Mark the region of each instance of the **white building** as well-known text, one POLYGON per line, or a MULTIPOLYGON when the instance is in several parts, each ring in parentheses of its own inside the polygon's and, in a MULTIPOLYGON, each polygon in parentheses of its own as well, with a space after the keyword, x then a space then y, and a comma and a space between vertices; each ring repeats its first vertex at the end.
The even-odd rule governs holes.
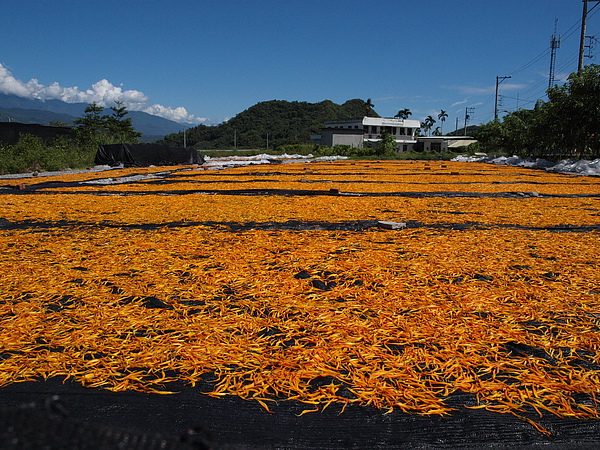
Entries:
POLYGON ((419 148, 417 149, 421 151, 432 152, 464 151, 463 150, 470 145, 477 142, 473 137, 467 136, 418 136, 419 148))
POLYGON ((396 145, 399 152, 411 151, 416 141, 416 129, 420 127, 420 123, 418 120, 366 117, 361 118, 326 122, 320 136, 314 136, 314 138, 320 140, 320 144, 332 147, 336 145, 348 145, 358 148, 363 148, 366 143, 375 146, 381 139, 382 134, 386 133, 394 137, 396 141, 396 145))

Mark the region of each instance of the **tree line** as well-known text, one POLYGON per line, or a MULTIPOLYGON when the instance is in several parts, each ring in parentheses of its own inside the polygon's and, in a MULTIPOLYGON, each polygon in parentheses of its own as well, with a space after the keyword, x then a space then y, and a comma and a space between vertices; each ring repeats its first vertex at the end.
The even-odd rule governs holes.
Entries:
POLYGON ((84 109, 84 115, 73 122, 77 126, 75 130, 78 138, 82 142, 88 143, 90 142, 103 145, 118 143, 138 143, 142 133, 135 131, 131 118, 126 117, 129 112, 122 101, 115 101, 115 106, 110 107, 112 114, 110 115, 103 114, 104 108, 94 102, 84 109))
POLYGON ((509 113, 500 120, 494 120, 479 127, 476 136, 483 150, 491 153, 498 152, 513 154, 523 157, 543 158, 551 160, 557 160, 569 158, 582 159, 593 159, 600 158, 600 65, 588 65, 581 70, 570 75, 566 83, 561 86, 555 85, 547 90, 548 101, 538 101, 532 110, 522 109, 509 113))

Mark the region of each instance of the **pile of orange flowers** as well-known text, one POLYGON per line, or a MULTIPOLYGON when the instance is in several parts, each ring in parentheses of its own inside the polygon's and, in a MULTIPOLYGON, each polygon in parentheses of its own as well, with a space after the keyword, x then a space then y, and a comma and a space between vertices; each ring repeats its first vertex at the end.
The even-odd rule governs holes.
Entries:
POLYGON ((201 385, 210 396, 234 395, 259 401, 268 410, 277 401, 296 400, 307 404, 306 411, 317 411, 332 403, 370 405, 382 409, 424 414, 449 414, 448 398, 457 393, 475 394, 480 408, 516 414, 533 410, 565 417, 599 418, 600 365, 600 179, 467 163, 377 162, 372 161, 254 166, 217 171, 186 167, 135 169, 25 180, 26 189, 0 188, 0 385, 55 376, 71 378, 86 386, 168 393, 172 380, 201 385), (406 229, 388 230, 377 227, 377 221, 407 222, 406 229), (506 196, 466 195, 499 192, 506 196), (357 230, 342 224, 362 222, 357 230))

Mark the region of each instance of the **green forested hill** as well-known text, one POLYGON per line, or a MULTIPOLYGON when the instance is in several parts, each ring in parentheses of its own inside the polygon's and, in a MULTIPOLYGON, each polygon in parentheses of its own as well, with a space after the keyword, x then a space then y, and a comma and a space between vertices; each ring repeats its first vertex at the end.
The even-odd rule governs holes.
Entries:
MULTIPOLYGON (((200 125, 186 131, 186 140, 187 146, 193 146, 198 149, 232 149, 236 144, 238 148, 266 148, 268 134, 269 147, 285 144, 310 143, 310 135, 319 133, 325 121, 332 120, 347 119, 365 116, 380 117, 364 100, 354 99, 339 105, 327 100, 317 103, 280 101, 274 100, 259 103, 242 112, 226 122, 216 126, 208 126, 200 125)), ((183 145, 183 133, 177 133, 166 136, 161 142, 170 145, 179 146, 183 145)))

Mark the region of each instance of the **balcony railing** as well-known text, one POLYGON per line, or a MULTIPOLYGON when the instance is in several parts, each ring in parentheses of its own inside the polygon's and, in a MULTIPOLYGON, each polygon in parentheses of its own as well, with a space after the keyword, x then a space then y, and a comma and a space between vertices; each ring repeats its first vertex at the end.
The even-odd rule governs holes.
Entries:
MULTIPOLYGON (((397 140, 414 140, 414 137, 411 135, 391 135, 397 140)), ((372 140, 377 140, 381 139, 381 134, 365 134, 363 139, 372 140)))

